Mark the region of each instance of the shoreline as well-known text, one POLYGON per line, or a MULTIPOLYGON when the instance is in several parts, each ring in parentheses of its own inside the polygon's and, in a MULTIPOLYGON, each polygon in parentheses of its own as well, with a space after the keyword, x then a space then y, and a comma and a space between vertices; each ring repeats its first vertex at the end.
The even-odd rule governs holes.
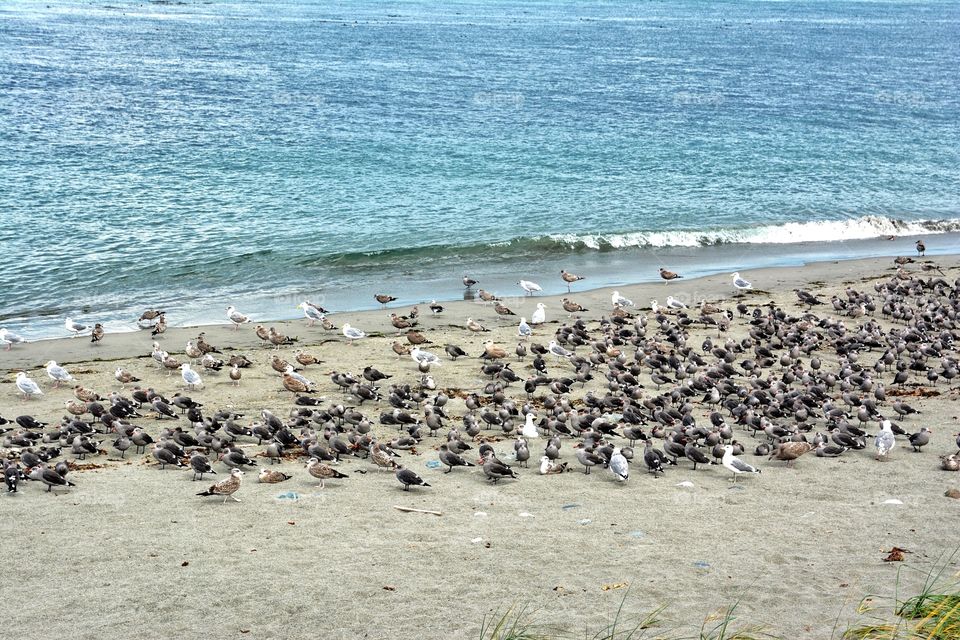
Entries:
MULTIPOLYGON (((167 310, 169 327, 219 326, 224 315, 219 311, 231 303, 250 317, 269 318, 263 322, 282 322, 303 317, 294 306, 306 298, 339 314, 378 310, 372 294, 386 293, 398 296, 397 306, 421 304, 435 298, 442 305, 463 300, 459 281, 464 272, 480 281, 480 288, 512 297, 520 291, 514 284, 519 277, 540 283, 547 295, 562 295, 564 290, 558 273, 562 268, 586 277, 592 288, 628 287, 659 282, 656 269, 661 266, 687 275, 690 279, 736 271, 747 272, 770 268, 794 268, 814 263, 903 256, 916 257, 912 242, 921 238, 928 244, 928 257, 948 256, 960 242, 960 232, 946 232, 932 235, 898 236, 894 241, 880 237, 829 242, 822 241, 775 244, 726 244, 699 246, 629 247, 608 251, 546 252, 536 258, 524 259, 512 255, 499 262, 481 259, 474 265, 455 255, 442 267, 429 266, 421 270, 385 266, 380 284, 371 284, 369 272, 358 277, 358 283, 352 285, 344 273, 339 273, 321 287, 311 287, 296 279, 290 284, 277 283, 277 292, 249 292, 237 295, 203 294, 195 305, 185 306, 185 298, 175 299, 170 296, 158 296, 149 307, 167 310)), ((103 323, 108 333, 138 332, 134 319, 148 306, 134 307, 130 303, 123 309, 114 309, 98 315, 95 307, 70 307, 59 313, 36 316, 32 320, 10 319, 0 324, 32 341, 66 338, 61 322, 67 315, 84 324, 103 323)))
MULTIPOLYGON (((187 340, 193 340, 199 331, 206 332, 209 340, 230 350, 258 348, 260 340, 250 335, 257 324, 276 327, 281 333, 300 338, 300 346, 345 340, 340 331, 344 321, 371 334, 397 334, 390 323, 389 314, 406 315, 415 304, 420 310, 420 330, 442 326, 465 326, 468 317, 484 323, 491 329, 517 325, 522 315, 529 319, 538 301, 546 306, 547 321, 568 321, 570 316, 561 307, 562 298, 567 297, 587 308, 589 314, 607 313, 611 310, 610 295, 615 289, 634 302, 637 310, 649 309, 652 298, 663 306, 668 294, 692 307, 703 299, 710 301, 730 300, 738 292, 732 287, 730 273, 725 272, 665 282, 641 282, 625 285, 578 289, 575 283, 570 294, 526 295, 514 284, 516 295, 498 295, 516 315, 508 320, 497 317, 491 305, 475 300, 438 301, 445 310, 434 317, 424 301, 407 304, 392 303, 381 309, 365 309, 330 313, 327 317, 336 324, 337 330, 325 331, 319 325, 307 327, 305 317, 270 320, 253 320, 236 331, 230 323, 197 324, 182 326, 170 326, 157 340, 170 354, 182 353, 187 340)), ((0 361, 7 373, 40 367, 51 358, 62 364, 92 360, 106 361, 147 356, 154 339, 148 329, 107 333, 101 344, 90 344, 89 333, 76 337, 52 337, 33 340, 24 345, 16 345, 9 351, 0 350, 0 361)), ((740 274, 752 282, 755 291, 749 294, 754 303, 762 290, 774 295, 813 282, 829 285, 835 274, 847 274, 844 278, 857 277, 865 270, 891 274, 896 270, 892 258, 887 256, 807 263, 800 267, 778 266, 754 269, 740 274)), ((925 261, 941 264, 947 268, 960 264, 960 253, 913 258, 917 262, 906 266, 915 268, 925 261)), ((916 270, 923 277, 937 277, 937 273, 916 270)))

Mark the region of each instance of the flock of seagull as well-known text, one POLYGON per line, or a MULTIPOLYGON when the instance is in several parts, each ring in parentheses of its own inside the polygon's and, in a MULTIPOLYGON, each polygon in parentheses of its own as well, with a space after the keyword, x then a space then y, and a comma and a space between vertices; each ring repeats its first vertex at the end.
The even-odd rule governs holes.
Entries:
MULTIPOLYGON (((280 483, 292 478, 272 464, 303 457, 307 474, 320 484, 349 478, 336 468, 343 458, 360 458, 379 470, 392 470, 402 490, 431 486, 409 466, 409 453, 434 441, 438 463, 450 474, 457 468, 478 466, 490 483, 520 479, 519 469, 538 457, 541 476, 604 468, 616 483, 626 483, 635 467, 657 477, 685 461, 697 467, 723 466, 736 479, 761 472, 743 457, 749 454, 792 465, 809 451, 820 457, 852 456, 872 443, 876 460, 889 459, 901 441, 918 453, 929 443, 932 429, 925 425, 910 434, 900 423, 921 414, 902 399, 922 386, 950 382, 959 374, 956 347, 960 283, 904 270, 912 260, 898 258, 896 275, 876 281, 871 292, 848 288, 827 302, 811 291, 797 289, 795 305, 702 302, 694 310, 671 296, 645 314, 617 290, 597 321, 582 317, 586 309, 564 297, 568 320, 548 330, 543 303, 516 324, 515 350, 487 338, 478 357, 449 342, 442 347, 445 358, 433 351, 415 306, 407 315, 391 314, 391 323, 407 341, 377 338, 398 357, 409 357, 416 367, 411 383, 389 382, 394 376, 367 364, 361 373, 329 372, 337 401, 314 396, 319 386, 301 372, 321 361, 299 348, 290 363, 278 352, 296 341, 259 324, 254 334, 274 350, 270 365, 293 400, 283 417, 263 408, 254 419, 227 409, 211 410, 185 394, 204 389, 203 376, 228 367, 234 385, 254 362, 238 353, 228 359, 201 334, 186 347, 184 363, 154 342, 152 356, 159 369, 178 370, 184 386, 169 399, 120 366, 113 375, 121 388, 102 394, 83 387, 66 368, 51 359, 43 367, 53 389, 72 384, 74 399, 65 400, 66 416, 46 422, 27 414, 8 420, 0 416, 7 493, 17 493, 20 481, 35 480, 53 489, 74 486, 71 471, 79 460, 105 453, 105 447, 149 453, 160 469, 185 468, 199 481, 221 463, 229 475, 196 495, 235 499, 246 469, 258 467, 259 482, 280 483), (476 369, 482 380, 476 389, 442 388, 435 380, 449 363, 476 369), (149 415, 172 426, 157 430, 145 428, 143 420, 149 415), (508 455, 495 450, 496 442, 512 443, 508 455), (545 346, 536 335, 550 335, 545 346)), ((306 300, 299 305, 309 325, 336 330, 327 310, 306 300)), ((39 382, 20 370, 14 382, 23 400, 46 394, 39 382)), ((478 304, 492 305, 497 316, 514 316, 498 297, 481 289, 478 304)), ((150 309, 137 321, 154 335, 166 314, 150 309)), ((339 330, 349 345, 369 337, 365 331, 344 322, 339 330)), ((231 305, 226 317, 236 330, 252 320, 231 305)), ((960 470, 960 452, 941 456, 941 469, 960 470)), ((522 279, 516 284, 530 297, 543 290, 537 283, 522 279)), ((731 285, 739 292, 751 290, 752 284, 734 272, 731 285)), ((94 329, 67 318, 65 328, 75 335, 94 329)), ((492 331, 469 318, 465 335, 492 331)), ((25 340, 0 328, 7 349, 25 340)), ((667 283, 683 276, 661 268, 660 277, 667 283)), ((567 287, 584 277, 561 271, 567 287)), ((386 306, 396 298, 378 293, 376 300, 386 306)), ((464 275, 463 285, 470 290, 480 282, 464 275)), ((444 313, 434 300, 430 312, 444 313)), ((512 335, 505 326, 496 335, 512 335)))

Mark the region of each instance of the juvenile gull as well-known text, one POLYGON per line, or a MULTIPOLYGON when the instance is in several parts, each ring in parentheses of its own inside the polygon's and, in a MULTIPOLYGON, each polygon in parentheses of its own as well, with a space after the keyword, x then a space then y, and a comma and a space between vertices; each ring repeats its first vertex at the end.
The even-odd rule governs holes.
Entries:
POLYGON ((490 330, 471 318, 468 318, 466 324, 467 329, 473 332, 486 332, 490 330))
POLYGON ((0 328, 0 343, 6 344, 5 350, 10 350, 13 344, 17 344, 26 343, 23 337, 5 328, 0 328))
POLYGON ((237 311, 235 307, 231 305, 226 308, 226 313, 228 318, 234 325, 234 329, 237 330, 241 324, 249 323, 250 319, 245 315, 237 311))
POLYGON ((659 274, 661 278, 665 281, 682 278, 678 273, 667 270, 661 267, 659 270, 659 274))
POLYGON ((73 376, 65 369, 57 364, 54 360, 50 360, 45 365, 48 377, 55 382, 55 387, 59 387, 62 382, 73 380, 73 376))
POLYGON ((229 477, 212 485, 205 491, 197 493, 198 496, 218 496, 223 495, 224 499, 223 503, 225 504, 228 498, 232 498, 235 502, 241 502, 233 494, 237 492, 241 485, 241 478, 244 473, 238 468, 231 469, 229 477))
POLYGON ((573 283, 584 279, 584 277, 568 272, 565 270, 561 270, 560 274, 563 281, 567 284, 568 292, 570 292, 570 285, 573 283))
POLYGON ((99 343, 103 338, 105 334, 104 328, 101 323, 96 323, 91 333, 91 343, 99 343))
POLYGON ((339 472, 330 466, 320 462, 316 457, 310 459, 307 465, 308 471, 310 475, 320 480, 320 488, 324 488, 324 481, 328 479, 337 479, 348 478, 348 476, 339 472))
POLYGON ((375 294, 374 296, 377 302, 385 306, 389 303, 397 300, 396 297, 384 294, 375 294))
POLYGON ((88 329, 88 326, 74 321, 73 319, 69 317, 65 319, 64 325, 67 330, 73 333, 73 337, 75 337, 88 329))
POLYGON ((16 374, 16 385, 20 392, 24 394, 24 398, 28 398, 37 395, 43 395, 42 391, 35 381, 28 377, 26 373, 21 371, 16 374))
POLYGON ((291 479, 292 476, 279 471, 269 469, 265 468, 261 468, 258 477, 258 481, 261 483, 267 483, 272 484, 282 482, 291 479))

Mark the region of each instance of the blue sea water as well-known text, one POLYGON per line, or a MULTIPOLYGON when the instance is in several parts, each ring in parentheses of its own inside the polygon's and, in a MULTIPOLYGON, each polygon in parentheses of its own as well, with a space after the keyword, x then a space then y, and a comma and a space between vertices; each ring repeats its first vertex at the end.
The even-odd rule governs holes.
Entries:
POLYGON ((265 318, 289 317, 304 296, 335 310, 372 307, 374 292, 389 292, 407 302, 461 295, 460 276, 467 272, 495 290, 523 277, 540 281, 548 292, 563 290, 559 268, 585 274, 594 286, 655 278, 658 263, 696 273, 892 251, 873 237, 928 234, 932 251, 955 251, 960 213, 960 2, 947 1, 502 1, 316 2, 312 1, 52 2, 6 0, 0 14, 0 323, 30 337, 62 335, 61 319, 68 315, 122 330, 150 305, 165 308, 174 324, 221 320, 227 303, 265 318))

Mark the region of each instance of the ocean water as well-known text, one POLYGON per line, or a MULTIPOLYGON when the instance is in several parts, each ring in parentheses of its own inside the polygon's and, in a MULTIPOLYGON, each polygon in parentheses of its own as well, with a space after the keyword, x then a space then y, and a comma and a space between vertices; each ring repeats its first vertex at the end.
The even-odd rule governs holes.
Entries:
POLYGON ((504 1, 314 2, 310 1, 50 2, 6 0, 0 10, 0 323, 31 338, 62 335, 65 315, 123 330, 147 307, 165 308, 172 324, 220 321, 229 303, 259 318, 295 317, 294 304, 306 297, 334 310, 374 307, 373 293, 391 293, 405 302, 460 297, 464 272, 505 293, 519 277, 539 281, 547 292, 563 291, 559 268, 586 275, 593 286, 655 279, 658 264, 696 274, 823 259, 913 252, 904 236, 925 235, 932 252, 956 251, 960 219, 960 2, 944 1, 504 1))

